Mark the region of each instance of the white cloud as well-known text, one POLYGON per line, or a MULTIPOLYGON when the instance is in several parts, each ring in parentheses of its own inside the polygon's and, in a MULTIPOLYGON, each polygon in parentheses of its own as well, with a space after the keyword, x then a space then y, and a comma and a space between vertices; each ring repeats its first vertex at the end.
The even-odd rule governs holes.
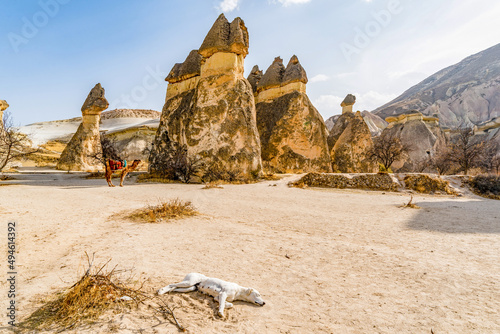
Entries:
POLYGON ((223 12, 230 12, 234 10, 238 7, 240 0, 224 0, 219 4, 218 9, 219 9, 223 12))
POLYGON ((319 74, 313 77, 309 80, 312 83, 328 81, 330 79, 327 75, 321 74, 319 74))
POLYGON ((310 2, 312 0, 278 0, 278 2, 282 4, 282 5, 286 7, 290 5, 297 4, 302 4, 310 2))

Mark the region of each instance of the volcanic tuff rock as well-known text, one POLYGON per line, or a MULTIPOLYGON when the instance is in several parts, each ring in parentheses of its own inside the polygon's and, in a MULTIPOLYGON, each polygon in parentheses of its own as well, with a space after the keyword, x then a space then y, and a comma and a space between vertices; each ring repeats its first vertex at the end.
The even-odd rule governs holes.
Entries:
POLYGON ((283 172, 306 172, 311 171, 326 172, 330 171, 328 148, 326 140, 328 133, 322 117, 313 105, 306 94, 305 87, 307 76, 305 71, 300 64, 297 57, 293 56, 285 70, 281 58, 277 57, 258 83, 256 96, 257 122, 262 148, 262 157, 264 164, 274 171, 283 172))
POLYGON ((191 71, 196 76, 182 76, 184 64, 176 65, 167 78, 168 84, 166 100, 150 157, 151 172, 157 172, 162 160, 169 159, 177 148, 185 148, 190 159, 201 159, 202 168, 199 175, 207 175, 212 170, 221 170, 244 179, 249 179, 261 173, 262 166, 261 161, 260 142, 257 130, 254 98, 251 85, 243 76, 245 56, 248 52, 248 33, 243 21, 238 17, 230 24, 222 13, 210 30, 199 50, 200 58, 192 52, 186 61, 200 64, 199 75, 191 71))
POLYGON ((255 65, 252 69, 250 74, 248 78, 247 79, 251 85, 254 93, 257 91, 257 86, 258 82, 262 79, 263 73, 264 72, 259 69, 258 65, 255 65))
POLYGON ((224 14, 221 14, 216 21, 206 36, 199 50, 200 55, 206 59, 219 52, 227 52, 245 56, 248 54, 249 42, 249 37, 248 32, 243 20, 238 17, 229 23, 224 14))
POLYGON ((437 114, 440 120, 441 126, 453 128, 463 125, 476 125, 500 116, 500 43, 486 50, 465 59, 457 64, 441 70, 405 92, 399 97, 374 111, 378 115, 383 118, 400 115, 410 110, 416 110, 427 116, 437 114))
POLYGON ((98 162, 91 156, 101 152, 101 148, 99 127, 101 112, 107 108, 109 104, 105 97, 105 92, 99 82, 90 92, 82 107, 82 122, 70 141, 62 153, 57 165, 57 169, 67 170, 90 171, 95 171, 99 169, 98 162))
POLYGON ((355 114, 351 111, 356 99, 354 95, 348 94, 342 103, 343 113, 338 117, 330 131, 327 141, 332 161, 332 167, 335 172, 372 172, 374 168, 373 164, 367 160, 366 154, 372 144, 371 133, 369 127, 359 111, 355 114))
MULTIPOLYGON (((372 137, 379 136, 383 130, 387 127, 388 123, 384 120, 378 116, 366 110, 361 112, 361 114, 365 122, 368 126, 370 130, 372 137)), ((325 120, 325 124, 330 132, 333 128, 338 120, 340 119, 341 115, 335 115, 325 120)))
POLYGON ((434 117, 426 117, 416 111, 411 111, 406 114, 401 115, 397 117, 388 117, 389 125, 383 132, 391 133, 400 139, 402 143, 408 144, 410 147, 409 157, 403 161, 398 161, 393 164, 393 169, 398 169, 403 168, 402 171, 411 170, 415 164, 425 161, 429 156, 433 156, 438 150, 446 145, 446 139, 443 131, 439 126, 439 120, 434 117))
MULTIPOLYGON (((336 141, 330 153, 332 161, 332 167, 334 172, 350 173, 371 172, 375 171, 375 166, 367 157, 367 151, 373 144, 370 131, 359 111, 355 114, 344 118, 346 121, 346 127, 336 141)), ((353 113, 346 113, 341 116, 345 116, 353 113)))
POLYGON ((3 125, 3 111, 7 109, 9 107, 8 103, 4 100, 0 100, 0 130, 2 129, 3 125))

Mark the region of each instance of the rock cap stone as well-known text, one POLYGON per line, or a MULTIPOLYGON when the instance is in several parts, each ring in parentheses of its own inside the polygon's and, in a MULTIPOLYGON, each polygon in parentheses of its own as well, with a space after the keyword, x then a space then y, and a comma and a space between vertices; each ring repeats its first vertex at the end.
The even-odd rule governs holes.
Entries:
POLYGON ((356 97, 354 95, 350 94, 348 94, 345 98, 341 104, 341 107, 351 106, 355 104, 356 100, 356 97))
POLYGON ((249 39, 248 31, 242 19, 238 17, 234 19, 231 24, 222 13, 215 22, 205 38, 199 49, 199 53, 205 58, 208 58, 218 52, 229 52, 244 56, 248 55, 249 39))
POLYGON ((109 104, 105 97, 105 91, 99 82, 94 87, 90 92, 85 101, 81 109, 83 115, 90 115, 95 114, 93 115, 99 114, 109 106, 109 104))
POLYGON ((257 86, 257 90, 260 91, 271 88, 281 86, 285 72, 285 68, 283 64, 283 61, 281 57, 276 57, 270 67, 266 71, 259 82, 257 86))
POLYGON ((263 71, 260 70, 258 65, 255 65, 252 69, 247 79, 250 83, 254 92, 256 92, 258 83, 259 83, 262 78, 263 74, 263 71))
POLYGON ((193 77, 200 75, 201 71, 201 65, 202 57, 197 50, 192 50, 187 57, 183 63, 176 63, 165 80, 170 83, 174 83, 186 80, 193 77))
POLYGON ((285 85, 294 82, 302 82, 307 85, 308 80, 306 72, 300 63, 297 56, 293 55, 290 60, 286 68, 284 75, 282 84, 285 85))
POLYGON ((4 100, 0 100, 0 111, 2 111, 6 110, 9 106, 9 104, 4 100))

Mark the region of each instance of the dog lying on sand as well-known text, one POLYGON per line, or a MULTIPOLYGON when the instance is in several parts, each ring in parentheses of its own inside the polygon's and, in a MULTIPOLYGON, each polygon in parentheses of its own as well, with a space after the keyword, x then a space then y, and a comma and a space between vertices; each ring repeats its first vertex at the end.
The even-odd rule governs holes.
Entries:
POLYGON ((188 292, 198 290, 213 297, 219 304, 218 316, 224 317, 224 309, 233 307, 232 301, 239 300, 262 306, 266 305, 260 294, 257 290, 240 286, 238 284, 224 281, 216 278, 210 278, 198 273, 191 273, 186 275, 183 281, 175 284, 171 284, 158 290, 158 294, 161 295, 170 292, 188 292))

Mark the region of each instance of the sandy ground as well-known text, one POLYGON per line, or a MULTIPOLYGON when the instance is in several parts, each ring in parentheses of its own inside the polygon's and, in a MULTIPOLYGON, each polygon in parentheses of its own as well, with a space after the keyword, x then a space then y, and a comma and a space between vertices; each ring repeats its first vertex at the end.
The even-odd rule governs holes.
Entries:
MULTIPOLYGON (((14 219, 18 225, 18 318, 24 318, 40 306, 40 300, 74 284, 85 268, 84 252, 96 253, 97 260, 133 270, 138 281, 148 278, 145 287, 150 294, 163 285, 180 281, 188 272, 198 272, 255 288, 263 295, 267 305, 259 307, 237 301, 224 320, 216 316, 216 302, 198 292, 170 295, 170 301, 180 307, 175 311, 179 320, 192 333, 401 333, 438 333, 500 333, 500 202, 472 196, 458 197, 417 195, 414 200, 422 209, 405 209, 398 207, 409 199, 408 194, 347 190, 302 189, 288 188, 287 183, 296 176, 277 181, 246 185, 225 185, 223 189, 202 190, 200 185, 166 184, 138 184, 129 180, 125 187, 108 188, 104 180, 87 180, 76 174, 16 175, 15 185, 0 186, 0 219, 4 233, 1 244, 4 255, 7 222, 14 219), (178 198, 192 201, 202 215, 191 218, 154 224, 138 223, 122 220, 117 214, 156 203, 158 199, 178 198)), ((77 329, 73 333, 177 333, 176 327, 167 321, 161 322, 143 309, 107 317, 91 328, 77 329)), ((0 286, 2 309, 6 307, 6 283, 3 279, 0 286)), ((1 311, 0 322, 6 324, 5 312, 1 311)), ((1 268, 6 271, 4 256, 1 268)))

